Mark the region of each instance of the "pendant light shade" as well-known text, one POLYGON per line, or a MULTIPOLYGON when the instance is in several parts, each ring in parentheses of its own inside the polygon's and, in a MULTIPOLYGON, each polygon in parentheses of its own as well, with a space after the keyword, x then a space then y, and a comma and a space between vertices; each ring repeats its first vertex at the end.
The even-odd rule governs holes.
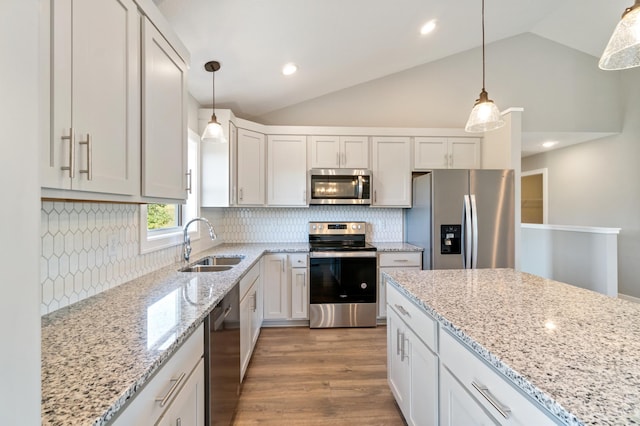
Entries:
POLYGON ((220 69, 220 63, 216 61, 209 61, 204 66, 205 70, 212 73, 212 86, 213 112, 210 120, 202 134, 201 141, 204 142, 225 143, 226 141, 222 127, 218 122, 215 113, 215 72, 220 69))
POLYGON ((493 101, 489 99, 488 94, 485 89, 485 36, 484 13, 484 0, 482 0, 482 74, 483 82, 482 89, 478 98, 475 103, 465 127, 465 131, 475 133, 480 132, 484 132, 497 129, 505 125, 505 123, 501 116, 498 108, 493 101))
POLYGON ((640 66, 640 0, 635 0, 634 4, 625 10, 612 35, 605 49, 599 62, 599 68, 606 70, 620 70, 640 66))

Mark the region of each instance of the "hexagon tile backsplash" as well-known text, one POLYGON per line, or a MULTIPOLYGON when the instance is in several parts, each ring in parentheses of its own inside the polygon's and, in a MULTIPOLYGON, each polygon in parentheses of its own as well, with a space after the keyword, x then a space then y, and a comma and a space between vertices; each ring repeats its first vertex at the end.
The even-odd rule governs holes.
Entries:
MULTIPOLYGON (((140 254, 139 239, 139 206, 130 204, 43 201, 41 208, 41 245, 40 278, 42 289, 41 314, 46 314, 129 281, 179 260, 181 253, 181 245, 144 254, 140 254)), ((379 209, 360 206, 312 206, 308 208, 229 208, 222 211, 218 209, 203 209, 202 215, 217 214, 221 223, 215 225, 220 239, 225 242, 236 243, 268 242, 297 243, 307 241, 307 222, 312 221, 364 221, 368 223, 368 240, 374 242, 402 242, 403 222, 401 209, 379 209)))

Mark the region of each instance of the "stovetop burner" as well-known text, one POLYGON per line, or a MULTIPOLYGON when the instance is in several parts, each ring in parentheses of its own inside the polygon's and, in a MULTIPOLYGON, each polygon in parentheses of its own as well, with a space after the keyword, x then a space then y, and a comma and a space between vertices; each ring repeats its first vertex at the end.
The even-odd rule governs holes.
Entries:
POLYGON ((366 222, 309 222, 309 250, 313 252, 316 251, 377 251, 376 247, 366 242, 366 222))

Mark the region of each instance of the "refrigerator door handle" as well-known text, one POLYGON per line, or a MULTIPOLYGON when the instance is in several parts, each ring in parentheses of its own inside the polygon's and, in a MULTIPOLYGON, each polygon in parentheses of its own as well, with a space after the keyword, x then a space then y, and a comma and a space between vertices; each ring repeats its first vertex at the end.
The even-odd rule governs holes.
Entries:
POLYGON ((472 243, 473 238, 472 231, 472 218, 471 203, 469 195, 464 195, 463 213, 462 222, 463 222, 462 237, 463 242, 462 246, 463 268, 466 269, 471 269, 472 243))
POLYGON ((471 204, 472 228, 473 243, 472 254, 472 269, 477 269, 478 257, 478 213, 476 199, 475 194, 470 194, 471 204))

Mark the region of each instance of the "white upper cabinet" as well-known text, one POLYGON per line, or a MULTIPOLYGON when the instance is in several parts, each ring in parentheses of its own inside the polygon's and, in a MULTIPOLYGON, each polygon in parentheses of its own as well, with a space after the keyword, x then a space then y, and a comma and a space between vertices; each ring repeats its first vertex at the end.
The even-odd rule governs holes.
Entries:
POLYGON ((46 188, 74 190, 127 195, 138 195, 140 186, 140 18, 135 3, 130 0, 53 0, 51 4, 51 88, 50 109, 51 117, 50 138, 45 141, 41 153, 41 172, 42 186, 46 188))
POLYGON ((310 168, 346 168, 353 169, 369 167, 369 138, 366 136, 310 136, 310 168))
POLYGON ((372 206, 381 207, 411 207, 411 185, 412 181, 411 168, 411 142, 409 137, 372 137, 373 146, 372 165, 373 197, 372 206))
POLYGON ((306 137, 295 135, 268 135, 267 162, 267 204, 271 206, 307 206, 306 189, 306 177, 307 173, 306 158, 306 137))
POLYGON ((414 161, 413 170, 445 169, 448 168, 463 169, 480 168, 480 138, 455 138, 433 137, 416 137, 414 143, 414 161))
POLYGON ((145 18, 143 24, 144 43, 143 48, 143 151, 142 196, 181 200, 186 199, 187 176, 187 109, 186 66, 184 62, 149 20, 145 18))
POLYGON ((237 205, 250 205, 259 206, 264 205, 264 189, 265 175, 264 171, 265 155, 265 138, 264 134, 240 128, 237 135, 237 205))

